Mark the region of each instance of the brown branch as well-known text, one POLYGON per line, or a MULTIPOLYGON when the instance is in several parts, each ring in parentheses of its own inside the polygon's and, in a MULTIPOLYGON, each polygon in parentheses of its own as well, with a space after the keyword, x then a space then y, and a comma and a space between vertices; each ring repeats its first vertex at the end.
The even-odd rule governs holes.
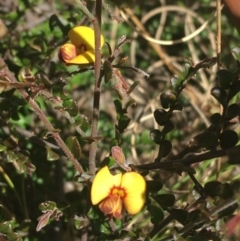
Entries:
POLYGON ((150 170, 159 169, 171 171, 175 171, 176 167, 174 164, 178 163, 187 166, 207 160, 219 157, 228 156, 231 163, 235 164, 235 161, 237 165, 237 157, 239 157, 240 153, 240 145, 229 148, 230 149, 225 150, 217 150, 204 152, 203 154, 197 154, 181 159, 170 161, 162 162, 158 162, 158 160, 155 160, 155 162, 141 165, 139 165, 133 166, 139 169, 150 170))
MULTIPOLYGON (((83 173, 84 172, 81 165, 78 162, 73 155, 60 136, 56 131, 52 125, 48 120, 47 118, 37 104, 34 99, 31 98, 27 92, 23 89, 18 89, 19 92, 23 98, 27 101, 39 118, 44 124, 46 128, 52 135, 57 143, 61 148, 65 154, 73 164, 75 168, 79 173, 83 173)), ((9 82, 14 83, 18 83, 17 79, 15 77, 10 71, 2 58, 0 58, 0 76, 5 77, 9 82)))
MULTIPOLYGON (((102 4, 102 0, 96 0, 96 18, 93 22, 95 35, 95 83, 94 90, 93 111, 92 118, 91 137, 93 138, 97 136, 98 132, 99 109, 100 103, 100 93, 101 91, 100 86, 102 77, 101 74, 101 18, 102 4)), ((89 168, 90 174, 94 175, 95 173, 96 164, 95 160, 97 149, 97 145, 95 141, 90 144, 89 153, 89 168)))
MULTIPOLYGON (((233 205, 238 203, 238 197, 232 196, 234 197, 229 198, 219 205, 211 210, 210 210, 209 214, 208 214, 210 218, 213 217, 222 211, 233 205)), ((196 228, 200 224, 206 223, 210 223, 211 220, 207 217, 204 216, 204 217, 197 218, 197 219, 187 224, 179 231, 179 235, 181 235, 181 236, 185 234, 189 231, 196 228)), ((169 237, 160 240, 163 241, 172 241, 176 240, 174 239, 171 234, 169 237)))
POLYGON ((219 70, 221 66, 221 8, 222 10, 221 4, 221 0, 216 0, 216 4, 217 18, 217 46, 216 50, 217 48, 217 66, 219 70))

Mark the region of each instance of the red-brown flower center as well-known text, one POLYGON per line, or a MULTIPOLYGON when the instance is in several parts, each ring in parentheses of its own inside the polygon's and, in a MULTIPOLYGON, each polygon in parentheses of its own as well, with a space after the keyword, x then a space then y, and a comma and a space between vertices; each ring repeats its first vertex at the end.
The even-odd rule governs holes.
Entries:
POLYGON ((87 45, 83 43, 81 44, 80 45, 78 48, 80 54, 83 54, 86 50, 87 52, 87 45))
POLYGON ((121 187, 117 187, 115 186, 110 189, 110 194, 108 195, 118 195, 121 199, 125 198, 127 194, 125 189, 121 187))

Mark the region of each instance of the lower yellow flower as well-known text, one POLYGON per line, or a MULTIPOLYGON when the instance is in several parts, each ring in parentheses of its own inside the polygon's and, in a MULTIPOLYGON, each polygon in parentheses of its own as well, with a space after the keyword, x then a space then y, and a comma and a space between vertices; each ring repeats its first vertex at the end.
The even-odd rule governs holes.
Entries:
POLYGON ((123 204, 125 208, 129 214, 134 215, 141 211, 145 203, 146 183, 143 177, 139 174, 135 172, 117 173, 119 174, 113 175, 111 174, 107 166, 101 168, 94 178, 91 190, 91 200, 93 205, 99 204, 99 207, 102 212, 107 215, 110 215, 116 218, 121 218, 122 208, 123 204))
MULTIPOLYGON (((93 29, 89 27, 85 26, 77 26, 70 30, 68 34, 69 40, 70 38, 71 43, 64 44, 60 49, 58 53, 58 56, 60 60, 68 65, 82 65, 91 64, 95 62, 95 53, 94 55, 95 47, 95 38, 94 36, 95 34, 93 29)), ((102 47, 104 43, 104 39, 102 35, 101 36, 101 47, 102 47)))

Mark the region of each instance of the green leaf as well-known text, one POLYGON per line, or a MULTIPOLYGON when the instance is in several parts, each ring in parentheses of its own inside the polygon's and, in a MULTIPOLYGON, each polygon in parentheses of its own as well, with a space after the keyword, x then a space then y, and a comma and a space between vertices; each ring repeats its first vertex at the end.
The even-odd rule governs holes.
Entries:
POLYGON ((216 99, 221 105, 226 106, 227 94, 225 90, 223 88, 219 87, 215 87, 211 89, 211 95, 216 98, 216 99))
POLYGON ((100 227, 100 232, 104 234, 109 235, 111 232, 109 226, 108 228, 106 224, 101 224, 100 227))
POLYGON ((39 209, 44 212, 50 210, 54 210, 56 207, 57 206, 55 202, 51 201, 47 201, 45 202, 44 202, 39 205, 39 209))
POLYGON ((217 137, 216 133, 215 133, 211 131, 208 131, 201 133, 196 136, 192 139, 190 144, 189 145, 190 148, 203 148, 210 149, 216 147, 218 141, 218 137, 217 137))
POLYGON ((66 144, 76 159, 80 159, 81 155, 82 152, 81 147, 78 140, 76 136, 70 136, 66 139, 65 143, 66 141, 66 144))
POLYGON ((216 181, 212 181, 207 183, 204 185, 204 192, 208 194, 209 196, 213 198, 217 196, 217 192, 216 191, 218 186, 222 185, 221 182, 216 181))
POLYGON ((153 142, 157 144, 161 144, 162 140, 161 137, 162 139, 162 134, 160 130, 155 129, 150 132, 150 137, 153 142))
POLYGON ((95 208, 93 207, 91 207, 88 212, 87 215, 88 218, 92 220, 97 220, 99 217, 98 213, 97 213, 95 208))
POLYGON ((107 60, 105 60, 103 65, 104 73, 104 77, 105 83, 107 83, 112 79, 113 75, 113 69, 111 63, 107 60))
POLYGON ((230 87, 233 80, 233 74, 229 71, 226 69, 221 69, 217 71, 217 76, 220 87, 222 87, 224 89, 229 89, 229 87, 230 87))
POLYGON ((75 214, 74 219, 75 228, 78 230, 82 229, 82 228, 87 226, 89 223, 88 219, 87 218, 79 217, 76 215, 75 214))
POLYGON ((122 115, 118 120, 118 129, 120 133, 123 133, 124 131, 127 127, 131 120, 127 115, 122 115))
POLYGON ((165 135, 170 132, 174 129, 174 125, 171 120, 167 120, 164 125, 164 127, 162 131, 162 135, 165 135))
POLYGON ((231 51, 232 54, 236 61, 238 61, 240 64, 240 48, 238 47, 234 47, 231 51))
POLYGON ((153 196, 154 200, 159 204, 161 205, 163 209, 173 206, 175 202, 175 196, 172 194, 160 194, 156 196, 153 196))
POLYGON ((226 130, 222 132, 219 137, 220 143, 220 145, 222 149, 226 149, 234 146, 238 143, 239 139, 238 135, 235 131, 231 130, 226 130))
POLYGON ((167 114, 168 114, 165 110, 161 109, 156 109, 154 112, 154 117, 156 122, 161 126, 163 126, 168 118, 167 114))
POLYGON ((182 111, 183 109, 183 105, 181 103, 177 102, 172 106, 172 109, 178 111, 182 111))
POLYGON ((240 92, 240 82, 239 80, 234 82, 233 82, 229 89, 228 96, 228 100, 231 100, 234 96, 240 92))
POLYGON ((6 234, 11 232, 12 231, 12 227, 10 222, 2 222, 4 223, 0 223, 0 233, 6 234))
POLYGON ((59 156, 56 152, 52 151, 52 150, 49 146, 45 146, 45 148, 47 152, 47 160, 50 161, 55 161, 59 159, 59 156))
POLYGON ((8 149, 16 149, 18 145, 18 139, 13 136, 10 136, 10 137, 3 141, 3 143, 7 148, 8 149))
POLYGON ((135 81, 130 87, 128 91, 127 90, 127 94, 130 94, 140 83, 140 81, 135 81))
POLYGON ((133 99, 131 99, 126 103, 126 107, 125 108, 127 113, 127 110, 130 106, 135 105, 136 105, 136 101, 133 99))
POLYGON ((70 27, 69 26, 65 26, 56 14, 54 14, 50 16, 49 21, 49 27, 52 32, 57 26, 62 32, 63 36, 67 36, 67 34, 70 29, 69 29, 70 27))
POLYGON ((28 161, 24 163, 24 172, 28 172, 26 173, 31 174, 35 172, 36 170, 36 166, 34 165, 29 161, 28 161))
POLYGON ((22 241, 21 235, 20 237, 17 233, 11 232, 12 233, 8 233, 7 236, 6 235, 8 241, 22 241))
POLYGON ((240 157, 240 151, 238 147, 233 147, 231 148, 230 148, 226 150, 228 158, 228 163, 233 165, 236 164, 240 164, 240 160, 239 155, 240 157))
POLYGON ((88 118, 86 116, 82 115, 77 115, 79 116, 74 117, 76 129, 78 126, 84 131, 85 131, 89 129, 90 128, 90 124, 88 118))
POLYGON ((228 199, 232 197, 233 197, 234 193, 234 192, 230 184, 228 183, 223 183, 225 184, 218 185, 216 188, 216 194, 223 199, 228 199))
POLYGON ((78 115, 78 108, 75 101, 72 99, 65 99, 63 102, 63 106, 65 111, 66 111, 71 115, 69 116, 73 116, 73 117, 78 115))
POLYGON ((165 109, 169 108, 170 106, 171 105, 175 103, 177 99, 176 94, 172 91, 167 91, 163 92, 160 96, 160 99, 162 107, 165 109))
POLYGON ((229 105, 227 109, 227 114, 226 112, 225 120, 230 120, 239 115, 240 115, 240 108, 239 104, 234 103, 234 104, 229 105))
POLYGON ((149 212, 151 216, 151 222, 154 224, 160 223, 164 218, 164 214, 161 208, 158 207, 154 205, 149 205, 147 209, 149 212))
POLYGON ((116 110, 117 114, 122 114, 122 101, 120 99, 116 99, 115 101, 114 99, 114 103, 116 110))
POLYGON ((171 85, 174 91, 178 91, 179 88, 181 84, 180 77, 177 75, 175 75, 171 77, 170 80, 171 85))
POLYGON ((8 162, 13 162, 18 160, 18 157, 15 153, 15 152, 9 150, 8 152, 7 150, 7 158, 8 162))
POLYGON ((187 211, 183 209, 172 209, 171 208, 170 213, 174 218, 175 219, 180 223, 184 225, 187 220, 188 216, 188 211, 187 211))
POLYGON ((160 144, 160 153, 159 158, 161 158, 165 157, 169 154, 172 149, 172 145, 170 141, 168 140, 162 140, 162 142, 160 144))
POLYGON ((50 88, 53 84, 53 82, 51 82, 47 76, 45 76, 47 75, 43 73, 40 73, 36 74, 36 77, 38 82, 43 83, 46 88, 50 88))
POLYGON ((157 192, 162 189, 163 185, 161 181, 155 180, 148 180, 146 181, 147 191, 150 192, 157 192))
POLYGON ((8 148, 4 145, 1 145, 0 143, 0 152, 4 151, 8 148))
POLYGON ((27 82, 32 83, 36 82, 36 80, 30 69, 27 67, 22 67, 24 68, 20 69, 18 76, 18 80, 21 82, 27 82))
POLYGON ((219 128, 223 125, 222 124, 223 119, 220 113, 214 113, 214 114, 210 116, 210 120, 213 125, 219 128))
POLYGON ((113 167, 111 166, 115 165, 116 162, 115 161, 113 157, 107 156, 109 157, 105 157, 103 161, 101 163, 101 167, 103 167, 107 165, 109 167, 113 167))

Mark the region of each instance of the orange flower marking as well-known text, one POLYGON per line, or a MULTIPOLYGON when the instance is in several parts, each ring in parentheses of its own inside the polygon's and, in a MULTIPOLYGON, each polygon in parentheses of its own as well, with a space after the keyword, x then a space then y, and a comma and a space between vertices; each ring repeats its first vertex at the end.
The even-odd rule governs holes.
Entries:
POLYGON ((91 194, 91 198, 93 205, 99 204, 99 207, 102 212, 107 215, 110 215, 116 218, 121 218, 122 208, 122 204, 128 213, 134 215, 141 211, 142 207, 144 206, 145 200, 146 184, 144 178, 139 174, 135 172, 117 173, 119 174, 113 175, 111 174, 107 166, 99 170, 95 177, 92 185, 91 194))
MULTIPOLYGON (((95 42, 94 31, 92 28, 84 26, 77 26, 70 30, 68 34, 69 40, 70 38, 71 43, 64 44, 64 45, 60 47, 58 54, 59 59, 63 62, 68 65, 80 65, 93 64, 95 61, 95 53, 94 55, 95 47, 95 42)), ((104 43, 104 39, 102 35, 101 37, 101 47, 102 47, 104 43)))
POLYGON ((107 198, 102 201, 99 205, 100 210, 107 215, 111 215, 116 218, 121 218, 122 208, 122 201, 120 196, 118 195, 109 195, 107 198))

